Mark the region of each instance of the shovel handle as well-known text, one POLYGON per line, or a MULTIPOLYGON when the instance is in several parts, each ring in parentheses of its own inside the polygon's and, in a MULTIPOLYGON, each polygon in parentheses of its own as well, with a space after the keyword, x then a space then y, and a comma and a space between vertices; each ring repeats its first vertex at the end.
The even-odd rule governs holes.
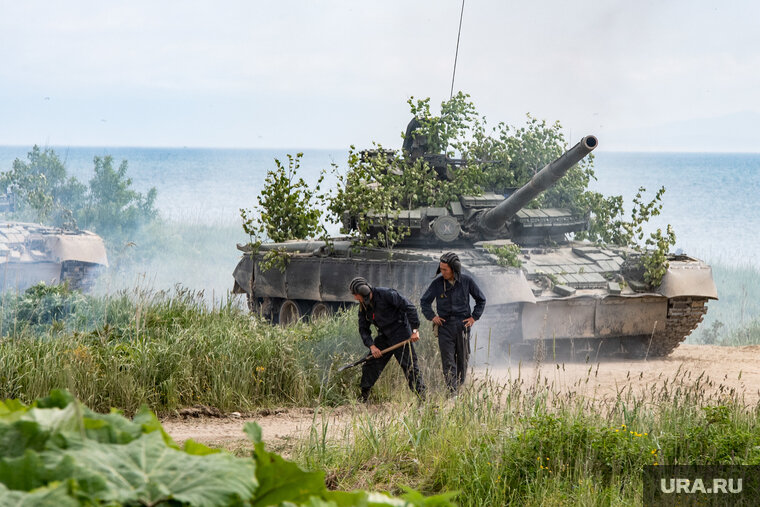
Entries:
MULTIPOLYGON (((349 368, 356 366, 374 358, 373 354, 369 354, 361 359, 355 362, 345 366, 341 367, 338 371, 343 371, 349 368)), ((411 338, 408 339, 393 345, 385 349, 381 350, 381 354, 387 353, 403 346, 411 342, 411 338)))
POLYGON ((408 339, 393 345, 381 351, 381 355, 386 353, 394 350, 411 342, 411 338, 408 338, 408 339))

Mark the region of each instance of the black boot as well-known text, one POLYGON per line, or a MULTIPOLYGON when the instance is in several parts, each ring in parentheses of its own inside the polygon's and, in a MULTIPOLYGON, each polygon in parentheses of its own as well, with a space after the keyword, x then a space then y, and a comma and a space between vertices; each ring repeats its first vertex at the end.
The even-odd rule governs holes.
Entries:
POLYGON ((361 391, 360 398, 359 398, 362 403, 367 403, 369 402, 370 390, 372 389, 368 389, 362 388, 361 391))

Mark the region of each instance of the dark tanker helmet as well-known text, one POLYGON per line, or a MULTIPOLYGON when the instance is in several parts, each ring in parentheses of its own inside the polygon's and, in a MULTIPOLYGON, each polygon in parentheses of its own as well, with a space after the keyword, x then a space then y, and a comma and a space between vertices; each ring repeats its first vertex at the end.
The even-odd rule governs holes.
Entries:
MULTIPOLYGON (((461 272, 461 262, 457 254, 453 252, 445 252, 440 258, 440 262, 446 263, 453 271, 457 280, 461 272)), ((436 275, 440 274, 440 265, 436 271, 436 275)))
POLYGON ((365 298, 369 296, 371 292, 371 287, 368 283, 366 279, 362 277, 356 277, 352 279, 349 285, 349 289, 352 295, 358 294, 365 298))

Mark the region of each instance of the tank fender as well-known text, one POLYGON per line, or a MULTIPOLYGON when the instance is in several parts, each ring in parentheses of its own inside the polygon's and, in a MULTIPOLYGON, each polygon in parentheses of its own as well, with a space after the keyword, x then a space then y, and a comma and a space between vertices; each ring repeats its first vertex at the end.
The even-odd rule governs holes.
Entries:
POLYGON ((233 293, 246 293, 252 296, 252 289, 251 285, 253 269, 253 260, 251 254, 246 254, 242 256, 233 273, 234 284, 233 293))
POLYGON ((700 261, 670 261, 668 269, 657 291, 661 295, 670 298, 685 296, 704 297, 711 299, 718 299, 717 289, 713 279, 711 267, 700 261))

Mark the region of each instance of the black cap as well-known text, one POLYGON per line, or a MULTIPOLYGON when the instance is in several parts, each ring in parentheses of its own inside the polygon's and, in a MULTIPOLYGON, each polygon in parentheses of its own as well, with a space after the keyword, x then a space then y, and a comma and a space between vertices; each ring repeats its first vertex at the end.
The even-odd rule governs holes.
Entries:
MULTIPOLYGON (((453 252, 446 252, 440 257, 440 261, 448 265, 452 269, 457 279, 461 272, 461 262, 457 254, 453 252)), ((440 273, 440 265, 436 271, 436 275, 440 273)))
POLYGON ((356 277, 352 279, 349 285, 349 289, 352 294, 358 294, 364 297, 368 297, 372 289, 364 277, 356 277))

